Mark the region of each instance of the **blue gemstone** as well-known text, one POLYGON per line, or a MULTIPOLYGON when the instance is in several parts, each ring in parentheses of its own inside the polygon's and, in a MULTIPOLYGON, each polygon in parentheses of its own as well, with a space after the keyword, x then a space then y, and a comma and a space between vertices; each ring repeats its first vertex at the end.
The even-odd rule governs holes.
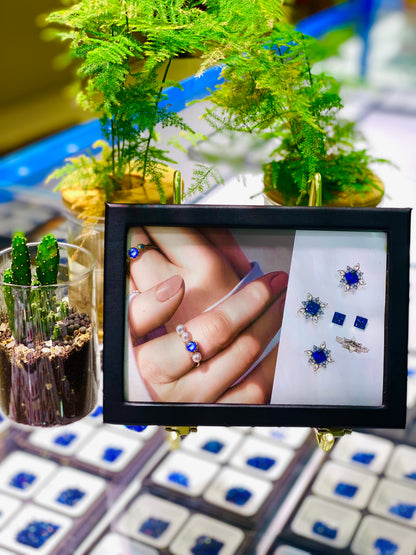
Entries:
POLYGON ((335 539, 337 535, 337 529, 335 528, 331 528, 324 523, 320 521, 316 521, 313 526, 313 531, 314 533, 330 539, 335 539))
POLYGON ((139 255, 139 250, 135 247, 133 247, 129 249, 128 254, 130 258, 134 259, 138 257, 139 255))
POLYGON ((405 477, 413 480, 416 480, 416 471, 409 473, 405 475, 405 477))
POLYGON ((197 343, 194 341, 189 341, 186 345, 186 349, 190 352, 195 352, 197 349, 197 343))
POLYGON ((351 270, 345 273, 345 279, 348 285, 353 285, 359 282, 359 278, 356 271, 355 270, 351 270))
POLYGON ((168 476, 168 480, 172 482, 180 485, 184 487, 189 487, 189 480, 187 476, 179 472, 173 472, 168 476))
POLYGON ((215 454, 219 453, 222 449, 223 449, 224 445, 222 442, 215 440, 210 440, 205 443, 201 448, 202 449, 215 454))
POLYGON ((16 537, 16 541, 22 544, 27 545, 31 547, 36 549, 42 547, 45 543, 59 528, 59 526, 54 524, 40 521, 32 521, 28 526, 19 532, 16 537))
POLYGON ((4 419, 2 415, 0 413, 0 421, 1 423, 4 419))
POLYGON ((317 314, 319 311, 321 307, 319 306, 321 305, 316 302, 311 300, 309 301, 308 301, 305 307, 305 311, 313 316, 317 314))
POLYGON ((35 481, 36 477, 35 475, 23 472, 20 472, 13 477, 9 483, 10 486, 20 489, 24 490, 29 486, 35 481))
POLYGON ((169 526, 169 522, 154 518, 150 517, 144 522, 142 524, 139 531, 147 536, 157 539, 162 535, 169 526))
POLYGON ((368 465, 372 462, 376 454, 372 453, 361 452, 357 452, 351 457, 353 461, 368 465))
POLYGON ((204 536, 199 536, 196 540, 194 545, 191 549, 191 553, 194 555, 219 555, 220 551, 224 545, 223 543, 215 539, 208 536, 202 535, 204 536))
POLYGON ((365 329, 368 321, 368 319, 363 317, 357 316, 355 320, 354 325, 355 327, 363 330, 365 329))
POLYGON ((346 497, 350 498, 354 497, 358 489, 358 487, 350 484, 339 482, 341 483, 338 483, 334 490, 336 494, 346 497))
POLYGON ((334 312, 334 315, 332 319, 332 322, 338 325, 342 326, 344 323, 346 316, 347 315, 338 312, 334 312))
POLYGON ((122 454, 123 450, 120 448, 114 448, 110 447, 106 449, 105 450, 102 456, 102 459, 108 462, 113 462, 122 454))
POLYGON ((237 488, 232 488, 227 492, 226 496, 226 500, 235 504, 239 506, 243 506, 249 500, 252 495, 250 491, 244 488, 240 487, 235 487, 237 488))
POLYGON ((389 507, 389 512, 396 515, 406 519, 412 519, 414 514, 416 510, 416 505, 413 505, 399 502, 395 505, 389 507))
POLYGON ((327 355, 323 349, 319 349, 312 353, 312 356, 314 360, 317 364, 320 364, 326 361, 328 357, 327 356, 327 355))
POLYGON ((267 457, 261 456, 258 456, 247 459, 247 465, 251 466, 260 470, 266 471, 270 469, 274 465, 276 461, 274 459, 267 457))
POLYGON ((91 414, 92 415, 90 416, 95 418, 102 415, 103 413, 103 408, 102 406, 98 406, 91 414))
POLYGON ((398 545, 385 538, 377 538, 373 544, 374 548, 378 551, 377 555, 393 555, 397 552, 398 548, 398 545))
POLYGON ((65 447, 71 444, 72 441, 77 437, 76 434, 72 433, 66 433, 56 437, 53 442, 58 445, 65 446, 65 447))
POLYGON ((75 488, 69 488, 69 489, 62 491, 56 500, 59 503, 69 506, 74 506, 85 496, 85 492, 75 488))
POLYGON ((143 426, 135 425, 137 426, 131 425, 133 426, 126 426, 126 428, 132 430, 132 431, 141 432, 147 428, 147 426, 143 426))

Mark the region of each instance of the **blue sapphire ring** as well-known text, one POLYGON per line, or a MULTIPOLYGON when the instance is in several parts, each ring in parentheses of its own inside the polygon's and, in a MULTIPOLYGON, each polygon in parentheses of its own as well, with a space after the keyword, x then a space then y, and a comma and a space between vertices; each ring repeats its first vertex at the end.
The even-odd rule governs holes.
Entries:
POLYGON ((192 360, 195 364, 195 368, 199 366, 202 358, 202 356, 198 348, 198 343, 192 339, 191 334, 189 333, 184 325, 181 324, 176 327, 176 331, 183 341, 186 349, 191 355, 192 360))
POLYGON ((137 260, 143 253, 149 250, 154 249, 159 250, 159 247, 151 243, 140 243, 128 249, 128 260, 132 262, 133 261, 137 260))
POLYGON ((331 355, 331 351, 326 347, 326 343, 322 342, 320 346, 313 345, 313 348, 310 350, 306 350, 305 353, 308 358, 308 363, 312 365, 315 373, 319 371, 322 368, 326 368, 327 364, 335 362, 331 355))
POLYGON ((314 297, 309 293, 308 293, 306 301, 302 301, 302 307, 298 311, 298 313, 303 315, 307 320, 311 319, 312 321, 317 322, 318 320, 324 313, 323 309, 328 305, 319 299, 319 297, 314 297))
POLYGON ((360 287, 366 285, 366 284, 363 278, 363 273, 360 269, 360 264, 358 263, 353 267, 347 266, 347 270, 338 270, 338 273, 341 277, 340 284, 344 285, 344 291, 356 290, 360 287))

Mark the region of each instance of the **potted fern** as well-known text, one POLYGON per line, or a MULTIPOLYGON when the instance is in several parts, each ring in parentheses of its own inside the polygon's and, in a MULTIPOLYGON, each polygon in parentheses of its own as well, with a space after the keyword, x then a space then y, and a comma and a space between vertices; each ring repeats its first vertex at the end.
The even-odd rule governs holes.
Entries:
POLYGON ((19 232, 14 235, 11 247, 0 253, 0 405, 4 413, 11 419, 21 424, 43 427, 68 424, 87 415, 95 406, 98 386, 97 363, 97 339, 95 323, 94 260, 89 252, 79 247, 57 242, 54 236, 48 234, 38 243, 27 244, 25 236, 19 232))
POLYGON ((314 38, 306 36, 284 21, 282 13, 276 12, 268 35, 256 33, 242 42, 237 39, 230 48, 225 49, 222 57, 224 81, 213 92, 210 99, 214 106, 206 110, 205 116, 216 129, 253 134, 271 143, 271 161, 264 166, 264 190, 267 202, 294 205, 308 205, 311 185, 318 173, 322 179, 322 201, 325 206, 374 206, 380 202, 384 192, 383 185, 370 169, 370 163, 377 161, 370 156, 365 148, 356 149, 356 145, 361 139, 352 122, 343 121, 339 114, 342 104, 339 92, 340 85, 335 79, 323 73, 313 73, 313 64, 322 58, 323 50, 321 44, 314 38))

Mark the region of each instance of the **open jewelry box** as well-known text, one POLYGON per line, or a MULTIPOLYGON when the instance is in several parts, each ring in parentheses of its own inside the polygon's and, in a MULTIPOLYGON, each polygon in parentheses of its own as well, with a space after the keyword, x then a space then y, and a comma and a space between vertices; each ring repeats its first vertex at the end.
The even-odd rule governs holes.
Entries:
POLYGON ((350 428, 401 428, 405 427, 408 325, 410 209, 301 208, 191 205, 173 206, 106 204, 104 326, 104 421, 117 424, 294 426, 350 428))

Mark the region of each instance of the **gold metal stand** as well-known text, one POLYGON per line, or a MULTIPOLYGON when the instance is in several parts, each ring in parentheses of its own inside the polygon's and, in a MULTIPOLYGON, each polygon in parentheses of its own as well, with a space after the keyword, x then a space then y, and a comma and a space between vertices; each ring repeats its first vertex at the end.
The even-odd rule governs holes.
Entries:
POLYGON ((193 426, 166 426, 165 429, 167 433, 166 440, 171 450, 177 449, 180 445, 181 439, 186 436, 197 431, 197 427, 193 426))

